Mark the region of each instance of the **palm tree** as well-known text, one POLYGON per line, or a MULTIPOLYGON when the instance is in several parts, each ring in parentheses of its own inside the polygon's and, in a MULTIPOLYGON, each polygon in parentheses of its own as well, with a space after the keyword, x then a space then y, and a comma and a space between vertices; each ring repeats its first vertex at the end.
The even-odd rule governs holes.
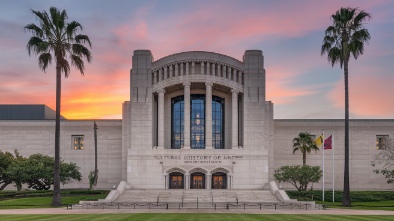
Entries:
POLYGON ((332 15, 333 25, 328 27, 325 32, 325 35, 321 49, 321 55, 327 54, 328 61, 334 66, 335 63, 339 63, 341 68, 344 67, 345 100, 345 157, 344 180, 344 185, 342 206, 351 206, 349 179, 349 105, 348 82, 348 65, 350 57, 353 56, 356 60, 359 55, 363 54, 364 48, 364 43, 368 43, 370 39, 370 35, 367 29, 364 28, 363 23, 371 18, 370 14, 362 10, 355 8, 351 8, 342 8, 332 15))
POLYGON ((319 149, 309 133, 307 132, 300 132, 298 136, 293 139, 293 155, 296 151, 300 151, 303 155, 303 166, 307 165, 306 164, 306 153, 310 153, 312 149, 313 150, 319 150, 319 149))
POLYGON ((55 141, 55 153, 54 176, 54 191, 53 195, 52 206, 61 206, 60 187, 60 115, 61 93, 61 79, 62 73, 68 78, 70 70, 70 65, 67 58, 71 59, 71 65, 76 67, 83 76, 84 72, 84 57, 89 63, 91 60, 91 53, 88 48, 83 45, 87 43, 91 49, 91 43, 88 35, 77 34, 78 31, 82 31, 82 25, 75 21, 67 22, 68 17, 65 10, 61 11, 54 7, 51 7, 48 14, 46 11, 41 12, 32 10, 32 12, 38 19, 40 25, 31 24, 25 25, 24 30, 32 34, 27 44, 28 55, 34 54, 38 56, 39 68, 45 72, 48 66, 54 58, 56 65, 56 106, 55 141))

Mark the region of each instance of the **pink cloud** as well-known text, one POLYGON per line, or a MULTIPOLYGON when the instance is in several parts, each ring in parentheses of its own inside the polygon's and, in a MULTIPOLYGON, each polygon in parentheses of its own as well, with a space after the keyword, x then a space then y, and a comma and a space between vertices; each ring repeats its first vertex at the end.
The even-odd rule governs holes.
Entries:
MULTIPOLYGON (((350 112, 359 116, 375 117, 388 116, 394 117, 394 99, 391 97, 394 93, 394 89, 392 86, 392 82, 394 82, 394 76, 380 76, 376 78, 372 76, 351 76, 349 80, 349 92, 350 112)), ((335 106, 344 110, 344 87, 343 80, 336 83, 333 89, 329 92, 328 97, 335 106)))

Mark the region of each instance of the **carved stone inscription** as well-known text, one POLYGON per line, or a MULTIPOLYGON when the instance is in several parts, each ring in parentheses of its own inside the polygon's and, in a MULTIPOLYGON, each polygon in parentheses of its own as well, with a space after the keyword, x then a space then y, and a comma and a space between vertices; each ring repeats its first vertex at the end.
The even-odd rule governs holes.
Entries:
POLYGON ((219 164, 223 162, 223 161, 244 159, 243 158, 243 156, 235 155, 154 155, 155 160, 164 160, 169 161, 176 160, 180 160, 184 161, 185 164, 219 164))

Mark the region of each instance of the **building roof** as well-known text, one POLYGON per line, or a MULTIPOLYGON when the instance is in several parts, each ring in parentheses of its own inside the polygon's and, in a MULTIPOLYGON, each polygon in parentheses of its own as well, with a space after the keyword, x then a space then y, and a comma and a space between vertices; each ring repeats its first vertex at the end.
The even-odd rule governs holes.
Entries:
MULTIPOLYGON (((56 113, 54 110, 43 104, 0 104, 0 120, 52 120, 56 118, 56 113)), ((60 119, 65 119, 62 115, 60 119)))

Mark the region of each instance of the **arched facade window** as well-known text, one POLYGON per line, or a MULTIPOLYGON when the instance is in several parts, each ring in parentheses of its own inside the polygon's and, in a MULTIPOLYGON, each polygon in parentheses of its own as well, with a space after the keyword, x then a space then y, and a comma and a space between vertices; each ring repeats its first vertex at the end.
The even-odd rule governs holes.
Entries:
POLYGON ((191 97, 191 141, 190 139, 192 149, 204 149, 205 147, 205 95, 201 94, 192 94, 191 97))
MULTIPOLYGON (((190 101, 190 143, 192 149, 204 149, 205 147, 205 94, 192 94, 190 101)), ((171 149, 181 149, 184 145, 184 95, 171 98, 171 149)), ((224 99, 217 96, 212 96, 212 144, 215 149, 224 149, 224 99)))
POLYGON ((224 99, 220 97, 216 96, 213 96, 212 99, 212 144, 213 148, 218 149, 224 149, 224 99))
POLYGON ((178 96, 171 99, 171 117, 172 121, 171 122, 171 148, 174 149, 181 149, 184 145, 184 96, 178 96))

